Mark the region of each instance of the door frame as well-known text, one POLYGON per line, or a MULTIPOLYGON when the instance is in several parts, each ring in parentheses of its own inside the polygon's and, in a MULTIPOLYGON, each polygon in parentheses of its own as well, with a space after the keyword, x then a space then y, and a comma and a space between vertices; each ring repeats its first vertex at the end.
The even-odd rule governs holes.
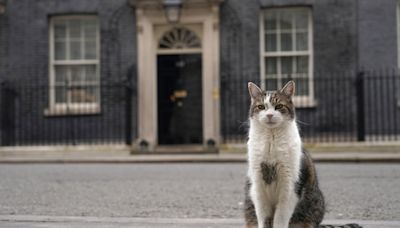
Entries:
MULTIPOLYGON (((137 26, 138 68, 138 137, 135 144, 137 145, 146 144, 148 150, 154 150, 158 143, 158 131, 157 120, 158 116, 157 103, 157 46, 158 42, 157 37, 157 27, 170 26, 166 21, 163 10, 156 4, 153 6, 146 4, 141 5, 140 0, 136 7, 137 26)), ((182 26, 188 26, 189 30, 191 25, 199 25, 201 33, 202 72, 203 132, 203 144, 206 146, 207 141, 211 139, 218 145, 220 141, 220 107, 219 90, 220 86, 219 75, 219 5, 222 1, 212 1, 211 4, 208 0, 201 4, 196 3, 192 8, 190 5, 183 7, 180 22, 182 26)))

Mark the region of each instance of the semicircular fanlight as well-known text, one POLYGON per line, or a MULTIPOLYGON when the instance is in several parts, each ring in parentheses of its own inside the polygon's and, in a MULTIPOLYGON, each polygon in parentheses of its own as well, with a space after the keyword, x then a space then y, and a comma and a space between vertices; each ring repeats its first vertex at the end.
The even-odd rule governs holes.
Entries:
POLYGON ((182 27, 176 27, 166 32, 161 38, 159 42, 159 48, 162 49, 175 49, 194 48, 199 48, 201 47, 200 40, 196 34, 190 30, 182 27))

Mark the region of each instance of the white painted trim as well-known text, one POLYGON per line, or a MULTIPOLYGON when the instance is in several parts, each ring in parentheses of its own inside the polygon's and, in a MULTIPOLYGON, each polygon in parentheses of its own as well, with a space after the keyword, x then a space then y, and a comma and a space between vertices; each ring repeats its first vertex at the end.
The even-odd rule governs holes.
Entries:
POLYGON ((265 90, 266 86, 265 82, 266 76, 265 78, 266 73, 265 66, 265 38, 264 25, 265 15, 265 11, 261 10, 263 11, 260 11, 259 20, 260 46, 260 69, 261 75, 260 80, 261 80, 260 84, 261 88, 265 90))
POLYGON ((287 57, 296 56, 305 56, 310 55, 310 51, 282 51, 278 52, 268 53, 266 52, 262 53, 263 57, 282 57, 289 56, 287 57))
POLYGON ((200 8, 184 8, 181 18, 181 25, 197 30, 194 26, 200 29, 197 32, 201 41, 202 48, 191 50, 187 49, 181 50, 171 50, 167 51, 158 49, 158 40, 160 35, 157 28, 167 27, 169 26, 165 20, 164 13, 161 9, 150 9, 138 7, 136 9, 138 34, 137 32, 138 60, 138 136, 139 134, 138 142, 145 139, 150 145, 150 150, 153 150, 158 143, 157 119, 158 115, 157 104, 157 67, 156 63, 158 54, 179 54, 202 53, 202 68, 203 134, 203 139, 204 143, 211 137, 219 143, 220 138, 219 107, 219 31, 218 27, 219 17, 218 6, 205 5, 207 6, 200 8))
POLYGON ((157 54, 159 55, 163 55, 180 54, 198 54, 202 53, 202 49, 201 48, 197 48, 195 49, 163 49, 158 49, 157 54))
POLYGON ((100 61, 98 60, 53 60, 53 65, 95 65, 100 63, 100 61))
POLYGON ((308 71, 309 75, 309 100, 316 105, 317 105, 317 102, 315 102, 314 85, 314 55, 313 36, 314 32, 313 23, 313 14, 314 16, 312 9, 309 9, 308 18, 309 19, 308 23, 309 27, 308 36, 308 49, 310 53, 309 56, 309 67, 308 71))
MULTIPOLYGON (((94 15, 70 15, 66 16, 55 16, 51 18, 50 17, 49 36, 49 101, 48 108, 44 111, 46 115, 52 115, 54 114, 59 115, 62 113, 69 114, 69 112, 63 112, 64 108, 60 108, 60 104, 56 104, 55 99, 55 66, 88 65, 95 65, 96 71, 96 76, 98 80, 98 85, 100 85, 101 78, 100 77, 100 45, 101 47, 100 38, 100 23, 98 17, 94 15), (54 31, 54 22, 57 20, 69 20, 72 19, 94 19, 97 21, 96 40, 96 59, 92 59, 86 60, 87 59, 73 60, 69 59, 70 52, 69 43, 69 38, 68 34, 69 26, 67 26, 66 49, 66 60, 55 60, 54 31)), ((70 100, 68 93, 67 95, 68 109, 74 110, 72 114, 85 114, 88 112, 87 105, 83 105, 80 103, 69 103, 68 100, 70 100)), ((97 113, 100 112, 101 97, 100 86, 97 91, 96 97, 97 99, 95 103, 91 103, 91 105, 95 105, 99 108, 92 109, 97 113)), ((88 83, 89 86, 93 83, 88 83)), ((82 42, 83 45, 86 42, 82 42)), ((84 49, 84 47, 80 47, 84 49)))
POLYGON ((100 107, 98 104, 90 103, 81 103, 83 104, 78 104, 70 105, 70 107, 67 107, 67 105, 56 105, 46 109, 45 110, 44 114, 47 116, 71 115, 94 114, 98 114, 101 112, 100 107))

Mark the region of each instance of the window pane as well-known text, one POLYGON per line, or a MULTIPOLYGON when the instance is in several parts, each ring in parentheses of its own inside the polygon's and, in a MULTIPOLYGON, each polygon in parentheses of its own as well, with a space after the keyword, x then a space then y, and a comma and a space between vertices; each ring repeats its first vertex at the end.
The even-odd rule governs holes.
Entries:
POLYGON ((96 59, 97 57, 96 53, 97 43, 97 21, 95 20, 87 20, 86 22, 85 20, 84 29, 85 46, 84 57, 86 59, 96 59))
POLYGON ((300 33, 296 33, 296 49, 300 51, 304 50, 308 50, 308 33, 303 33, 304 32, 300 33))
POLYGON ((91 20, 86 20, 84 23, 84 36, 86 40, 96 40, 97 34, 97 24, 96 20, 93 20, 89 19, 91 20))
POLYGON ((273 91, 278 89, 277 86, 277 79, 269 78, 268 77, 265 81, 266 86, 266 90, 269 91, 273 91))
POLYGON ((54 56, 55 60, 65 60, 66 58, 66 43, 64 42, 60 42, 56 41, 55 44, 54 48, 55 50, 54 49, 55 53, 54 56))
POLYGON ((70 89, 70 94, 71 102, 74 103, 83 103, 85 98, 85 90, 81 87, 74 86, 74 87, 70 89))
POLYGON ((283 30, 291 30, 292 28, 292 19, 293 11, 286 10, 282 10, 280 14, 280 29, 283 30))
POLYGON ((281 60, 281 70, 282 74, 289 75, 291 75, 293 72, 293 57, 282 57, 281 60))
POLYGON ((269 57, 265 59, 266 73, 269 74, 277 74, 277 58, 273 58, 273 57, 271 58, 269 57))
POLYGON ((83 87, 77 87, 71 90, 71 102, 74 103, 92 103, 97 101, 95 91, 93 88, 89 87, 85 87, 81 86, 83 87))
POLYGON ((99 86, 89 86, 91 87, 87 87, 86 91, 87 97, 86 96, 87 101, 85 102, 99 102, 99 98, 98 100, 99 94, 99 86))
POLYGON ((81 42, 79 41, 71 41, 70 44, 70 59, 81 59, 81 42))
POLYGON ((307 30, 308 28, 308 11, 306 10, 300 10, 296 12, 295 17, 296 29, 299 30, 307 30))
POLYGON ((70 34, 69 34, 71 38, 81 38, 81 21, 78 19, 71 19, 70 21, 69 19, 69 24, 70 34))
POLYGON ((292 34, 290 33, 282 33, 281 36, 281 51, 291 51, 292 49, 292 34))
POLYGON ((98 83, 98 80, 96 70, 96 66, 94 65, 87 65, 89 66, 85 66, 85 71, 86 75, 85 80, 87 82, 94 83, 98 83))
POLYGON ((56 86, 55 89, 55 102, 58 103, 66 103, 67 101, 66 96, 67 98, 66 93, 67 95, 67 90, 65 86, 56 86))
POLYGON ((308 74, 308 56, 300 56, 296 58, 297 62, 296 66, 297 70, 297 73, 303 73, 308 74))
POLYGON ((266 34, 265 40, 266 44, 265 46, 266 48, 267 53, 268 51, 272 52, 277 50, 277 44, 276 40, 277 38, 276 34, 266 34))
POLYGON ((71 66, 70 71, 71 69, 71 84, 75 85, 79 85, 83 84, 84 80, 84 67, 82 66, 71 66))
POLYGON ((301 95, 306 96, 304 95, 309 95, 309 88, 308 79, 306 78, 299 78, 301 79, 296 79, 295 84, 296 82, 296 95, 301 95))
POLYGON ((264 29, 269 30, 271 31, 276 30, 277 18, 276 18, 277 16, 275 11, 267 11, 265 19, 265 24, 266 28, 264 29))
POLYGON ((57 85, 62 84, 66 84, 68 79, 68 67, 64 66, 56 66, 55 69, 55 81, 57 85))
POLYGON ((65 21, 58 21, 54 22, 54 36, 55 40, 62 40, 66 38, 66 25, 65 21))
POLYGON ((95 59, 97 58, 96 49, 96 41, 94 40, 92 41, 85 41, 85 59, 95 59))

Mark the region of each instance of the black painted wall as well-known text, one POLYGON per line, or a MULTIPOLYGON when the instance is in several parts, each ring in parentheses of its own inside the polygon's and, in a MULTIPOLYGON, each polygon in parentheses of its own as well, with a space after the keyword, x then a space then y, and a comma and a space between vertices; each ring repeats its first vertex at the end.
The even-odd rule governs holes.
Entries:
POLYGON ((132 139, 136 138, 136 118, 137 114, 135 89, 136 81, 136 33, 135 12, 125 0, 106 1, 100 0, 71 0, 65 1, 43 0, 34 1, 30 0, 23 0, 19 1, 8 1, 6 17, 0 16, 0 63, 0 79, 7 82, 12 87, 18 86, 16 113, 22 113, 16 117, 16 128, 12 133, 18 135, 20 143, 26 141, 30 143, 42 142, 48 139, 54 139, 54 143, 74 135, 78 139, 85 139, 89 141, 93 138, 100 138, 123 141, 126 121, 125 112, 125 104, 122 95, 126 92, 121 85, 132 84, 134 88, 134 96, 132 100, 132 106, 133 110, 131 118, 132 128, 132 139), (102 90, 101 113, 95 115, 65 116, 45 116, 44 112, 48 105, 48 92, 47 88, 49 77, 49 23, 52 15, 71 15, 84 14, 98 15, 100 26, 100 55, 101 83, 108 86, 102 90), (24 86, 37 86, 37 91, 33 94, 33 90, 24 86), (112 90, 108 85, 120 85, 120 88, 113 87, 112 90))
MULTIPOLYGON (((315 135, 342 131, 349 132, 342 140, 353 140, 357 129, 357 119, 356 74, 362 69, 397 69, 397 45, 396 16, 397 0, 391 0, 380 1, 370 0, 259 0, 246 1, 246 5, 241 0, 226 0, 221 7, 221 64, 222 130, 223 134, 245 134, 246 130, 247 110, 249 99, 247 93, 247 81, 260 82, 259 16, 261 11, 268 8, 305 6, 311 8, 313 19, 313 39, 314 83, 316 106, 297 109, 298 119, 306 123, 299 126, 304 129, 304 133, 310 132, 315 135)), ((383 97, 363 96, 367 99, 364 103, 366 108, 378 102, 384 104, 394 118, 398 108, 393 96, 396 92, 388 89, 384 82, 375 87, 374 91, 383 94, 391 94, 387 100, 383 97)), ((365 109, 367 133, 375 134, 381 126, 373 127, 367 125, 377 117, 378 110, 373 109, 365 109)), ((366 93, 371 92, 366 89, 366 93)))
MULTIPOLYGON (((315 120, 317 124, 313 130, 318 131, 347 127, 353 128, 356 114, 356 101, 353 78, 360 69, 398 69, 396 17, 397 0, 378 1, 372 0, 225 0, 220 7, 220 43, 221 107, 222 133, 245 132, 249 99, 247 95, 247 81, 260 82, 260 45, 259 16, 263 9, 274 7, 308 6, 312 9, 313 29, 314 78, 324 86, 315 86, 317 105, 310 108, 298 108, 298 116, 304 120, 315 120), (348 109, 345 114, 332 114, 328 108, 337 103, 348 109), (345 78, 339 83, 331 78, 345 78), (343 91, 339 96, 334 91, 343 91), (328 123, 328 119, 335 120, 328 123), (343 84, 348 79, 348 84, 343 84)), ((101 80, 103 84, 133 84, 133 93, 131 123, 133 132, 132 139, 137 138, 137 129, 136 64, 137 60, 135 11, 129 7, 126 0, 65 0, 61 1, 49 0, 26 0, 12 1, 8 0, 6 15, 0 15, 0 80, 6 81, 12 85, 39 85, 44 87, 48 85, 49 43, 48 32, 49 18, 53 15, 84 14, 96 14, 99 18, 101 30, 101 80), (128 83, 126 75, 130 75, 128 83)), ((103 90, 102 113, 95 115, 79 116, 47 117, 43 114, 48 102, 48 91, 44 89, 38 99, 23 106, 15 106, 21 111, 25 110, 25 121, 17 122, 15 132, 32 136, 39 141, 49 137, 63 138, 63 133, 57 136, 43 132, 41 128, 56 132, 58 127, 67 121, 75 122, 76 132, 85 132, 89 129, 98 129, 95 135, 107 131, 106 138, 120 138, 123 133, 121 128, 125 128, 126 121, 123 102, 113 99, 124 95, 119 89, 109 94, 103 90)), ((391 102, 396 103, 396 98, 390 98, 391 102)), ((91 137, 83 134, 77 137, 91 137)), ((393 112, 398 106, 390 108, 393 112)))

